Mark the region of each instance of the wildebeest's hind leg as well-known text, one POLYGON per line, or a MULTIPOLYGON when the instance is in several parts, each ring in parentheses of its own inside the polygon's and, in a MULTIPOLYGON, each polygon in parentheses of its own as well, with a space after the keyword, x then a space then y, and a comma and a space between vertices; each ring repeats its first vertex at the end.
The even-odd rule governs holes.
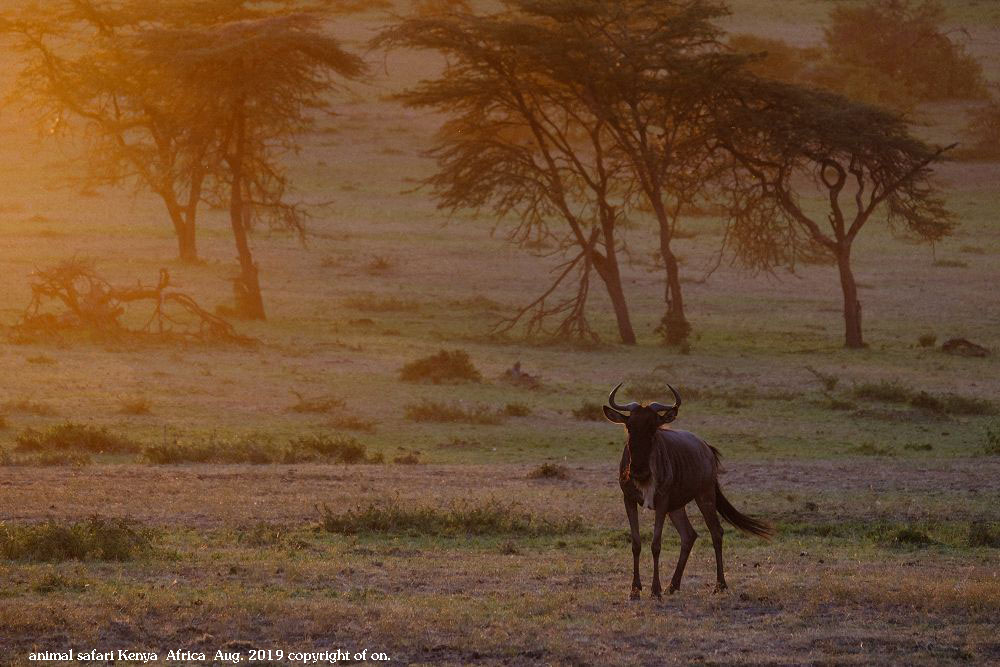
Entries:
POLYGON ((624 496, 625 507, 630 526, 633 558, 633 579, 631 587, 630 596, 631 601, 640 599, 641 584, 639 573, 639 559, 641 551, 641 539, 639 531, 638 514, 638 506, 636 502, 627 496, 624 496))
POLYGON ((695 499, 710 532, 715 553, 717 569, 717 582, 716 591, 724 591, 727 587, 724 572, 722 549, 723 535, 723 528, 717 514, 715 494, 715 486, 713 485, 706 491, 698 495, 695 499))
POLYGON ((652 596, 657 599, 662 599, 662 592, 659 574, 659 559, 661 548, 661 539, 664 522, 667 513, 665 507, 661 508, 659 506, 656 510, 654 530, 651 548, 653 559, 653 581, 651 589, 652 596))
POLYGON ((669 592, 672 593, 680 588, 681 579, 688 557, 697 535, 687 516, 685 509, 682 508, 669 512, 670 519, 680 535, 681 543, 680 552, 676 568, 670 584, 669 592))

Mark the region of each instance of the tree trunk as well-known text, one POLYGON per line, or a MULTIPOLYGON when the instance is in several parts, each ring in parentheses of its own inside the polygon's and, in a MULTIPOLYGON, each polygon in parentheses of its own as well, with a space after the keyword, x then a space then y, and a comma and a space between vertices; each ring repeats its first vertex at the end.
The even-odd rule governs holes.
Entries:
POLYGON ((196 244, 195 226, 193 221, 184 221, 183 224, 176 229, 178 238, 179 258, 182 262, 189 263, 198 263, 198 256, 196 244))
POLYGON ((636 337, 631 323, 617 262, 614 252, 613 238, 611 243, 607 247, 607 256, 603 256, 597 253, 593 255, 593 265, 605 285, 615 313, 619 333, 622 343, 629 345, 636 345, 636 337))
POLYGON ((857 286, 850 265, 850 245, 841 245, 837 251, 837 261, 844 301, 843 308, 845 327, 845 346, 849 348, 863 348, 864 344, 862 336, 861 321, 861 305, 857 297, 857 286))
POLYGON ((234 121, 235 125, 233 132, 234 146, 229 162, 232 175, 230 214, 231 223, 241 268, 241 275, 235 287, 237 301, 236 308, 245 318, 262 320, 266 319, 259 282, 257 266, 253 259, 249 245, 246 226, 244 221, 243 182, 242 168, 244 156, 245 134, 245 121, 241 110, 237 110, 234 121))
POLYGON ((685 316, 683 297, 679 274, 679 268, 677 260, 670 247, 670 230, 661 223, 660 230, 660 251, 665 264, 666 282, 664 295, 666 306, 666 311, 662 320, 662 328, 664 337, 669 344, 680 344, 688 338, 691 328, 685 316))

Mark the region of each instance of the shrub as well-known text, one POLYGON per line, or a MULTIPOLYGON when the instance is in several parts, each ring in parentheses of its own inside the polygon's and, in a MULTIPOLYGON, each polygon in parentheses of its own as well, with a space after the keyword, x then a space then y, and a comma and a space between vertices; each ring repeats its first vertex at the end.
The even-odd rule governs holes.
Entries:
POLYGON ((570 477, 569 472, 565 467, 557 464, 548 463, 544 463, 531 471, 527 476, 530 479, 567 479, 570 477))
POLYGON ((1000 532, 994 532, 989 525, 983 522, 975 522, 970 525, 967 540, 967 544, 971 547, 983 547, 1000 548, 1000 532))
POLYGON ((69 560, 128 561, 148 553, 152 547, 153 534, 150 530, 138 527, 131 520, 119 518, 109 519, 95 516, 85 521, 69 523, 51 520, 38 524, 16 525, 0 524, 0 554, 4 559, 43 562, 55 562, 69 560))
POLYGON ((478 535, 505 535, 509 534, 529 536, 566 534, 582 530, 583 524, 579 518, 552 521, 532 514, 513 504, 506 504, 490 501, 478 504, 454 503, 446 508, 401 506, 395 501, 383 504, 373 503, 353 509, 341 514, 336 514, 324 505, 320 524, 325 531, 343 534, 394 533, 437 536, 478 535))
POLYGON ((364 420, 353 415, 348 414, 346 415, 339 415, 331 418, 326 425, 332 428, 359 431, 367 433, 375 433, 377 429, 374 422, 364 420))
POLYGON ((503 415, 511 417, 524 417, 529 416, 533 413, 531 407, 525 404, 517 402, 506 404, 503 411, 503 415))
POLYGON ((335 437, 327 435, 311 435, 294 439, 289 442, 289 447, 285 452, 315 452, 327 461, 350 464, 354 463, 377 462, 382 458, 377 459, 366 456, 366 447, 350 437, 335 437))
POLYGON ((904 403, 910 399, 912 392, 905 387, 894 381, 882 380, 876 383, 868 382, 859 384, 854 387, 853 392, 857 398, 887 402, 904 403))
POLYGON ((403 366, 400 372, 400 376, 403 381, 414 382, 430 382, 436 384, 444 382, 460 382, 465 381, 480 382, 482 377, 479 371, 475 368, 466 352, 461 350, 455 350, 451 351, 441 350, 437 354, 418 359, 403 366))
POLYGON ((31 590, 36 593, 42 594, 46 594, 61 590, 64 591, 81 592, 85 590, 89 585, 84 579, 72 579, 59 572, 53 571, 46 571, 33 579, 31 583, 31 590))
POLYGON ((834 398, 830 398, 827 403, 827 407, 832 410, 841 411, 846 411, 853 410, 857 407, 855 403, 851 401, 834 398))
POLYGON ((420 463, 419 455, 414 453, 409 453, 397 456, 393 458, 393 463, 397 464, 410 465, 414 465, 420 463))
POLYGON ((990 400, 973 397, 969 397, 953 394, 944 394, 941 399, 945 409, 949 414, 968 415, 991 415, 996 414, 996 407, 990 400))
POLYGON ((338 398, 329 396, 309 398, 305 397, 297 391, 291 391, 297 397, 297 402, 288 408, 289 411, 299 413, 329 413, 343 408, 345 405, 344 401, 338 398))
POLYGON ((895 456, 895 451, 890 447, 879 447, 870 443, 861 444, 847 449, 848 453, 856 454, 864 456, 895 456))
POLYGON ((922 391, 910 398, 910 404, 912 407, 944 415, 947 411, 944 402, 926 392, 922 391))
POLYGON ((496 425, 502 423, 503 418, 488 406, 480 405, 465 407, 459 404, 438 402, 426 399, 422 399, 419 403, 405 405, 404 413, 405 418, 415 422, 460 423, 465 423, 485 425, 496 425))
POLYGON ((898 530, 890 536, 893 543, 904 544, 919 546, 925 546, 933 543, 933 540, 924 532, 912 527, 905 527, 898 530))
POLYGON ((924 334, 918 337, 918 344, 920 347, 927 348, 934 347, 938 337, 934 334, 924 334))
POLYGON ((584 421, 603 421, 605 417, 602 404, 589 401, 585 401, 577 408, 572 410, 572 414, 576 419, 584 421))
POLYGON ((123 436, 109 433, 106 428, 98 428, 90 425, 71 422, 66 422, 41 431, 29 428, 21 432, 15 439, 17 451, 56 451, 75 450, 93 453, 132 453, 140 450, 140 444, 123 436))
POLYGON ((56 410, 47 404, 32 401, 29 399, 19 399, 15 400, 9 400, 0 405, 0 409, 9 412, 13 412, 29 414, 37 416, 53 416, 57 414, 56 410))
POLYGON ((995 421, 985 426, 985 439, 983 447, 984 453, 990 455, 1000 455, 1000 422, 995 421))
POLYGON ((136 397, 123 397, 119 399, 121 413, 129 415, 147 415, 151 413, 152 400, 145 396, 138 396, 136 397))

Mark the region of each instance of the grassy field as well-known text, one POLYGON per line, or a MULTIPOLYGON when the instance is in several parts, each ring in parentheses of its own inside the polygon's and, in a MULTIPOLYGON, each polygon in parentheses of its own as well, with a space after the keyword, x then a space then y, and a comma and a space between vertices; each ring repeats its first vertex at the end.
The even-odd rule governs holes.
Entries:
MULTIPOLYGON (((436 664, 889 663, 997 662, 1000 540, 1000 223, 1000 163, 950 163, 939 169, 942 190, 961 223, 956 235, 932 248, 906 243, 872 223, 853 251, 869 348, 845 351, 835 268, 805 265, 795 274, 749 276, 724 262, 709 276, 723 232, 716 218, 691 218, 678 245, 694 336, 687 353, 660 345, 654 330, 662 311, 662 275, 651 260, 655 244, 648 221, 635 220, 626 235, 631 259, 623 269, 639 346, 617 345, 609 306, 596 288, 588 314, 602 341, 580 345, 491 335, 491 326, 541 291, 556 260, 536 259, 504 242, 505 223, 467 214, 445 217, 415 184, 434 168, 423 154, 440 119, 401 108, 384 97, 438 67, 430 57, 370 54, 378 72, 370 85, 357 85, 308 138, 291 169, 304 201, 336 203, 311 222, 308 241, 262 230, 254 238, 269 320, 235 326, 258 341, 253 347, 71 341, 0 345, 0 664, 27 665, 29 651, 88 650, 191 651, 336 650, 384 652, 396 663, 436 664), (741 511, 772 520, 780 532, 770 544, 726 530, 728 593, 715 594, 709 533, 693 511, 698 540, 681 591, 658 604, 649 599, 651 515, 643 514, 643 601, 628 602, 630 551, 616 476, 623 438, 618 426, 585 418, 622 379, 627 400, 668 400, 667 381, 685 397, 676 427, 697 432, 723 452, 725 493, 741 511), (403 365, 443 350, 464 350, 483 379, 459 384, 412 383, 400 379, 403 365), (937 348, 952 337, 965 337, 994 351, 986 358, 951 357, 937 348), (183 461, 214 448, 268 461, 260 465, 183 461), (127 518, 123 532, 83 539, 92 517, 127 518), (504 372, 516 362, 540 381, 534 389, 505 382, 504 372), (413 420, 431 402, 456 413, 443 422, 413 420), (58 445, 60 432, 93 435, 93 447, 58 445), (122 561, 98 557, 110 539, 122 561), (48 562, 38 555, 64 548, 71 555, 48 562), (332 463, 357 456, 382 463, 332 463)), ((148 196, 75 187, 67 148, 42 141, 13 109, 0 115, 0 326, 10 328, 30 301, 30 272, 71 256, 90 257, 114 284, 153 283, 161 266, 204 306, 231 305, 235 255, 224 212, 205 210, 199 240, 202 264, 181 265, 162 205, 148 196)), ((737 1, 726 28, 808 43, 819 38, 828 2, 797 0, 779 15, 768 3, 737 1)), ((1000 79, 998 16, 989 3, 955 2, 950 19, 967 26, 992 81, 1000 79)), ((963 109, 954 105, 920 110, 937 123, 919 130, 943 141, 964 122, 963 109)), ((382 21, 372 12, 343 26, 357 49, 382 21)), ((661 560, 669 578, 679 541, 668 528, 661 560)))

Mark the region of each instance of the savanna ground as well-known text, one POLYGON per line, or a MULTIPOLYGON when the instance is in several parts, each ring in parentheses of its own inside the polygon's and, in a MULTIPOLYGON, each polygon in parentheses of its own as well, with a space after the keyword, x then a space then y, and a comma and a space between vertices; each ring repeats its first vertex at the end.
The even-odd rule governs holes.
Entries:
MULTIPOLYGON (((289 235, 259 233, 255 239, 269 321, 236 325, 260 342, 252 347, 73 341, 0 345, 4 452, 10 465, 0 466, 0 518, 11 531, 50 520, 64 526, 93 516, 129 518, 151 546, 125 562, 15 558, 0 561, 0 662, 26 665, 29 650, 198 650, 366 648, 388 653, 394 662, 452 664, 732 662, 930 663, 999 660, 1000 459, 989 451, 987 403, 1000 404, 1000 260, 1000 164, 955 162, 940 169, 942 187, 961 224, 955 236, 933 249, 898 241, 872 225, 854 252, 869 348, 843 350, 840 296, 833 267, 803 266, 796 275, 750 277, 724 263, 705 280, 723 233, 715 218, 691 218, 679 243, 694 334, 688 354, 659 345, 653 330, 661 313, 662 278, 652 259, 653 239, 640 220, 628 232, 631 261, 625 269, 640 346, 617 346, 607 304, 594 288, 591 320, 605 342, 581 346, 490 337, 490 325, 543 289, 551 265, 509 246, 489 218, 442 216, 425 193, 409 191, 433 166, 421 155, 440 119, 406 110, 382 98, 438 66, 432 57, 406 54, 374 55, 379 70, 371 86, 359 85, 305 142, 292 171, 306 201, 336 201, 313 222, 306 247, 289 235), (691 516, 700 534, 681 591, 658 604, 650 600, 649 514, 644 514, 643 601, 627 602, 630 556, 616 473, 623 439, 617 426, 574 417, 586 402, 599 403, 620 379, 628 400, 663 399, 669 381, 686 397, 676 426, 699 433, 724 453, 722 486, 738 509, 772 520, 780 532, 770 544, 726 531, 728 593, 715 595, 711 543, 696 511, 691 516), (275 446, 305 435, 353 436, 380 464, 153 465, 141 453, 93 454, 90 465, 35 465, 15 448, 25 429, 45 430, 68 421, 102 427, 146 448, 261 441, 275 446), (401 366, 442 349, 467 351, 483 382, 433 385, 400 381, 401 366), (426 400, 462 407, 474 415, 508 413, 478 423, 412 421, 406 407, 426 400), (920 336, 965 337, 995 351, 987 358, 954 357, 917 343, 920 336), (516 361, 542 382, 534 389, 504 383, 502 373, 516 361), (545 463, 562 476, 531 477, 545 463), (947 400, 929 409, 921 391, 947 400)), ((13 325, 30 299, 29 274, 69 256, 92 257, 112 283, 150 282, 167 266, 176 283, 208 307, 230 304, 235 261, 224 211, 205 211, 199 239, 203 264, 174 263, 175 244, 158 201, 66 186, 74 171, 11 110, 0 115, 0 324, 13 325)), ((818 40, 826 2, 753 3, 737 1, 727 27, 804 44, 818 40)), ((951 11, 992 81, 1000 80, 1000 15, 990 3, 954 2, 951 11)), ((917 130, 938 141, 953 137, 964 121, 959 105, 919 109, 934 124, 917 130)), ((374 13, 346 22, 341 32, 357 48, 381 23, 374 13)), ((661 560, 669 578, 679 541, 668 528, 661 560)))

